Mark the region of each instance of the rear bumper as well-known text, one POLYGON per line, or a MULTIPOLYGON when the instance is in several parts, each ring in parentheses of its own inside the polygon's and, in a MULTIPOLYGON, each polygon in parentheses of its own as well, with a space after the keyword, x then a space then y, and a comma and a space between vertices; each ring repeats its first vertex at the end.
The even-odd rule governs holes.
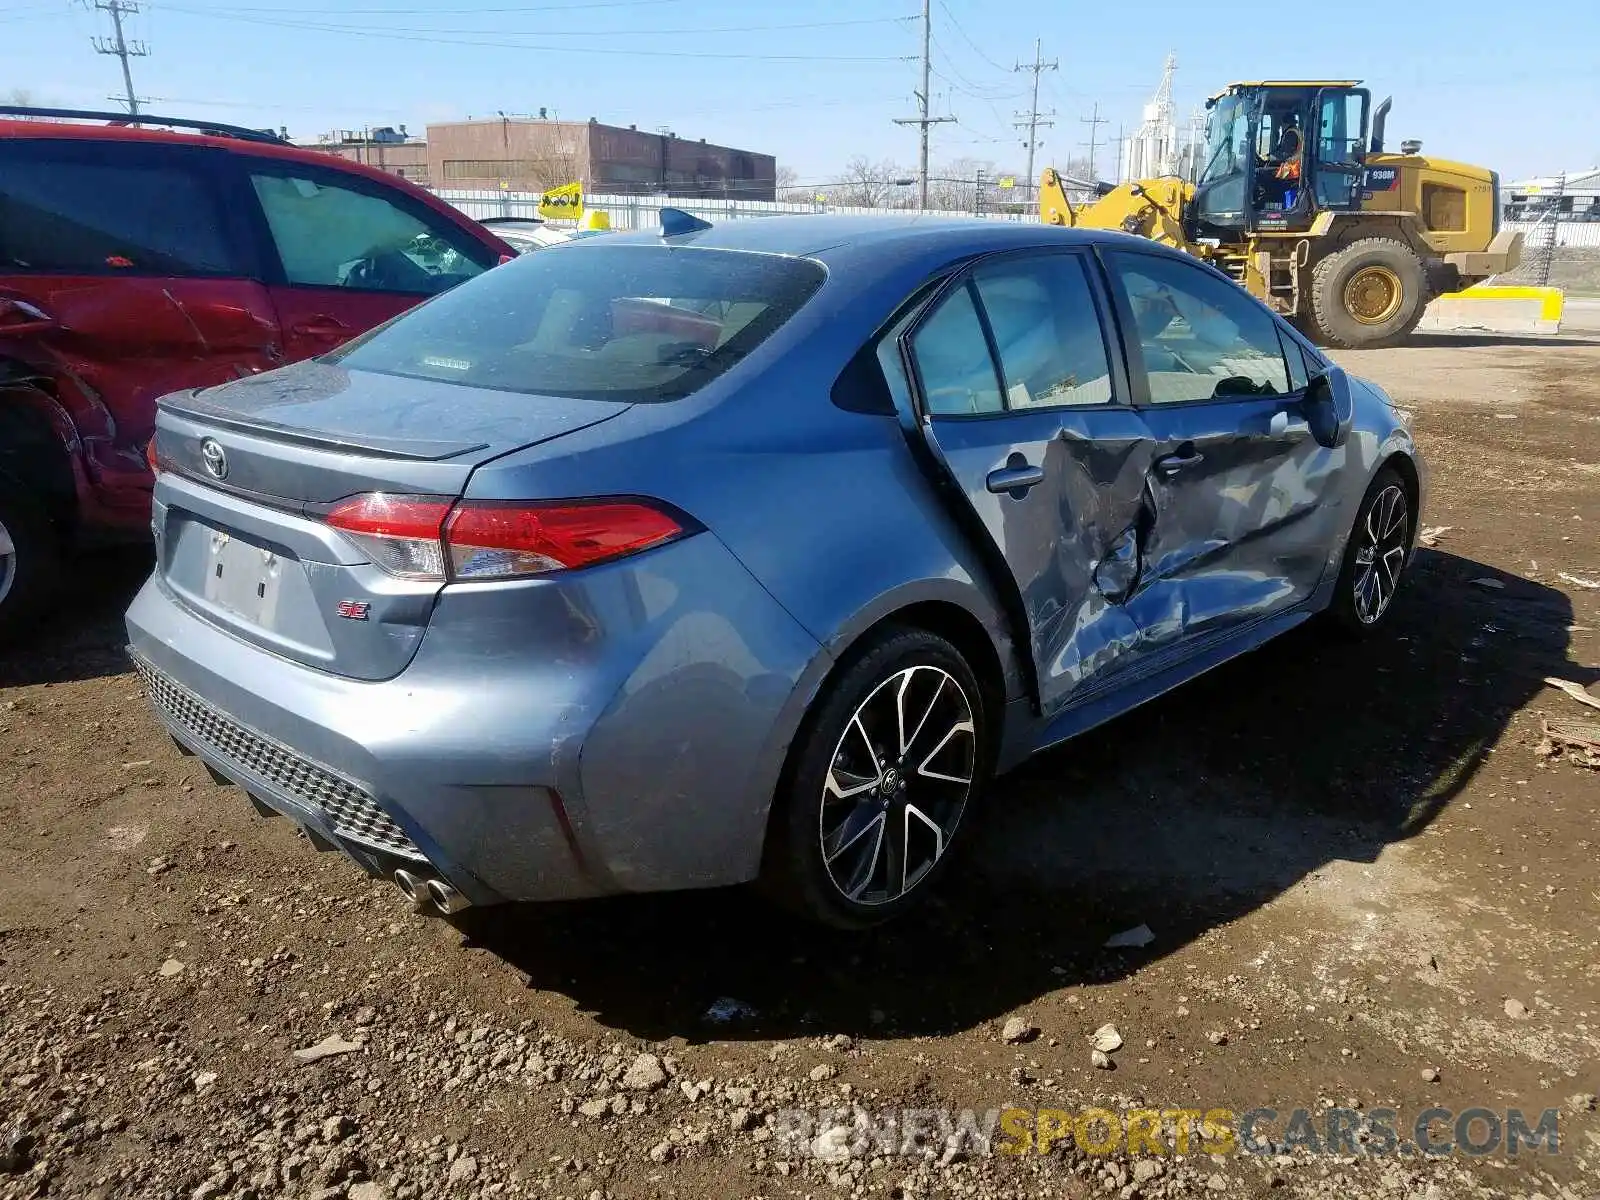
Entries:
POLYGON ((339 847, 373 874, 424 862, 476 904, 721 885, 747 881, 758 869, 766 815, 786 747, 825 655, 712 536, 703 534, 655 553, 533 587, 553 592, 528 605, 514 584, 445 589, 416 657, 402 674, 383 683, 345 679, 284 660, 217 628, 188 610, 157 577, 148 581, 127 613, 130 647, 158 716, 175 738, 257 799, 339 847))

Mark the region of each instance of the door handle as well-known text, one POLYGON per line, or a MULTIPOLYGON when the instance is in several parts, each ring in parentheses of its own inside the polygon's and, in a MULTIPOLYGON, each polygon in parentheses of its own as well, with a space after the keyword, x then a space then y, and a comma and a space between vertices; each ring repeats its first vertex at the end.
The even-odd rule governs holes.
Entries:
POLYGON ((1009 466, 991 471, 986 478, 986 488, 992 493, 1022 493, 1043 482, 1045 475, 1042 467, 1028 464, 1009 466))
POLYGON ((1289 411, 1280 409, 1272 415, 1269 421, 1269 435, 1275 437, 1284 437, 1290 434, 1298 435, 1309 433, 1309 425, 1304 419, 1293 416, 1289 411))
POLYGON ((1191 446, 1187 446, 1174 453, 1158 459, 1154 464, 1155 471, 1164 478, 1170 478, 1183 470, 1197 465, 1203 461, 1204 456, 1191 446))
POLYGON ((349 327, 341 321, 331 316, 317 315, 308 318, 293 326, 290 332, 298 336, 338 336, 349 332, 349 327))
POLYGON ((60 328, 54 318, 30 302, 17 298, 0 296, 0 334, 19 336, 39 334, 60 328))

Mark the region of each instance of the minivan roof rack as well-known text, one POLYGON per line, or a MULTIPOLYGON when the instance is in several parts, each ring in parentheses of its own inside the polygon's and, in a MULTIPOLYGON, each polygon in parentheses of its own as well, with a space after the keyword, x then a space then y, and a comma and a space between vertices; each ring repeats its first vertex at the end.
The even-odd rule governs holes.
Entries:
POLYGON ((51 118, 78 120, 99 120, 120 126, 137 126, 156 125, 255 142, 279 145, 288 143, 276 133, 209 121, 200 121, 163 117, 142 113, 137 116, 121 113, 59 108, 47 108, 30 106, 0 105, 0 117, 51 118))

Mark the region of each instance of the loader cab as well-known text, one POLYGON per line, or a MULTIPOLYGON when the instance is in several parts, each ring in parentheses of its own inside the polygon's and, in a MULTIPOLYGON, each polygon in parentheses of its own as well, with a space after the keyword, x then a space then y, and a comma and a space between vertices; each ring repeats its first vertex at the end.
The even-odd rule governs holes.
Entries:
POLYGON ((1233 242, 1255 232, 1308 230, 1319 211, 1354 211, 1361 206, 1363 165, 1367 152, 1370 93, 1355 81, 1237 83, 1210 100, 1205 148, 1200 156, 1195 196, 1187 214, 1188 236, 1233 242))

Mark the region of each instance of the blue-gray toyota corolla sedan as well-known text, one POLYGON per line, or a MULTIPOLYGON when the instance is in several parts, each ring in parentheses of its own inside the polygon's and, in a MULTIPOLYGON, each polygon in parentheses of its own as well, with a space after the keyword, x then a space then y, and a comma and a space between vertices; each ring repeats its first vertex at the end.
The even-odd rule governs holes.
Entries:
POLYGON ((817 920, 858 927, 895 915, 926 892, 974 821, 985 780, 1319 614, 1330 629, 1368 632, 1383 622, 1412 551, 1426 478, 1406 421, 1380 389, 1349 376, 1217 270, 1122 234, 897 217, 748 219, 713 228, 667 209, 661 230, 559 246, 488 272, 318 360, 162 400, 154 445, 156 569, 128 612, 131 649, 156 712, 178 742, 227 780, 431 908, 759 882, 817 920))

